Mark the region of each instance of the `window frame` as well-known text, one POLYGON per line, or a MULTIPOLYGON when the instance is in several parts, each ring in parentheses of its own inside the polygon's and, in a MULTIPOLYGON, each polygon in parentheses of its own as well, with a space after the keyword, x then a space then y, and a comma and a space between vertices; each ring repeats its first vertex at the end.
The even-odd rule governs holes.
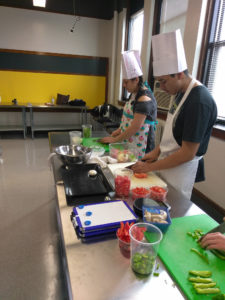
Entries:
MULTIPOLYGON (((207 69, 206 71, 207 59, 207 53, 211 36, 212 32, 212 25, 213 22, 215 17, 214 16, 215 5, 217 4, 218 0, 208 0, 204 27, 203 37, 200 55, 199 65, 197 75, 197 79, 201 81, 204 85, 206 83, 207 69)), ((225 140, 225 124, 224 120, 221 120, 218 118, 212 132, 212 136, 213 136, 220 139, 225 140)), ((216 25, 214 24, 213 24, 214 27, 216 25)))

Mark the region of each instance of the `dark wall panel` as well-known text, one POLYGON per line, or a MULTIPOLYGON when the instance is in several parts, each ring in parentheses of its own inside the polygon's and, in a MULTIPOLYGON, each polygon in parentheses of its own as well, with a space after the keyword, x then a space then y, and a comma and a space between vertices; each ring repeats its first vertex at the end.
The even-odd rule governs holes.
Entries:
POLYGON ((18 52, 20 53, 0 51, 0 70, 15 70, 22 71, 43 72, 56 73, 79 74, 101 76, 107 76, 108 68, 108 58, 88 57, 72 56, 56 55, 52 55, 42 54, 44 55, 37 54, 33 54, 18 52))

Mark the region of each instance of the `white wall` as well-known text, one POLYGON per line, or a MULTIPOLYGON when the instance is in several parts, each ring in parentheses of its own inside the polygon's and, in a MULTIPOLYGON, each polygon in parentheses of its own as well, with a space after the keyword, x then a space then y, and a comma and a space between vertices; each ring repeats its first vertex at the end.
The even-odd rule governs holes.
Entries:
POLYGON ((204 194, 209 198, 213 200, 222 207, 225 208, 225 175, 224 177, 225 169, 225 142, 217 138, 211 137, 207 153, 204 157, 205 165, 206 177, 206 181, 199 183, 195 184, 195 186, 200 192, 204 194))
POLYGON ((188 6, 188 0, 181 0, 183 1, 177 0, 164 0, 163 3, 161 20, 160 29, 160 33, 176 31, 174 30, 179 29, 180 29, 183 36, 185 27, 186 19, 186 14, 188 6))
MULTIPOLYGON (((112 46, 112 40, 113 20, 103 20, 99 19, 82 17, 76 24, 74 32, 70 32, 74 22, 74 17, 69 15, 51 13, 5 7, 0 6, 0 48, 9 49, 46 52, 93 56, 108 57, 111 64, 112 46)), ((18 114, 5 114, 3 118, 0 118, 0 125, 5 124, 16 124, 20 123, 18 114)), ((56 115, 43 113, 39 114, 39 118, 43 123, 47 124, 51 122, 58 123, 56 115)), ((70 123, 74 123, 74 119, 73 115, 65 114, 61 114, 60 123, 65 124, 70 123)), ((110 92, 110 79, 108 89, 110 92)), ((1 94, 1 82, 0 84, 0 96, 1 94)))
POLYGON ((86 18, 82 17, 79 22, 77 22, 74 32, 72 34, 70 30, 74 22, 74 16, 44 12, 40 12, 29 10, 4 7, 0 6, 0 48, 35 51, 83 55, 109 57, 111 53, 111 43, 112 21, 103 20, 91 18, 86 18))

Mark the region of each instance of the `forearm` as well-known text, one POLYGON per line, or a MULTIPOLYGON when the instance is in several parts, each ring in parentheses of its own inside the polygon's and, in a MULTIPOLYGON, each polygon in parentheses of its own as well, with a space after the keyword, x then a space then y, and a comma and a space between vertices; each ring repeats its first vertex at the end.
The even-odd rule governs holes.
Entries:
POLYGON ((136 115, 134 119, 131 123, 129 127, 123 132, 117 136, 115 138, 117 142, 120 142, 126 139, 128 139, 132 136, 137 132, 140 130, 141 126, 143 126, 146 116, 142 115, 136 115))
POLYGON ((150 152, 145 155, 142 159, 142 161, 153 161, 157 160, 160 154, 160 147, 159 145, 157 146, 150 152))
POLYGON ((166 169, 172 168, 182 164, 190 160, 190 158, 186 156, 184 156, 183 152, 180 148, 179 150, 168 156, 163 159, 158 160, 150 164, 151 171, 161 170, 166 169))
POLYGON ((141 163, 137 163, 137 166, 134 166, 134 171, 140 172, 142 168, 149 172, 154 171, 166 169, 173 168, 186 162, 192 160, 198 150, 199 144, 195 143, 186 142, 182 143, 182 147, 178 150, 170 155, 164 158, 151 163, 152 162, 141 163))
POLYGON ((118 136, 121 132, 121 128, 119 126, 119 128, 112 132, 111 136, 114 137, 118 136))

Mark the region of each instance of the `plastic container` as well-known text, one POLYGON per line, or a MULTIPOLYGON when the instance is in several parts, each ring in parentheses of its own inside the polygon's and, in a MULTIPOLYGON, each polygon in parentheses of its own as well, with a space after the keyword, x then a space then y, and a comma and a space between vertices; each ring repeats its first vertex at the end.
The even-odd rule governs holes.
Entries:
POLYGON ((103 147, 97 146, 90 146, 91 150, 92 148, 92 153, 91 157, 97 157, 101 156, 105 153, 105 149, 103 147))
POLYGON ((128 258, 130 258, 130 241, 129 243, 122 240, 118 237, 118 234, 117 236, 118 242, 121 254, 125 257, 128 258))
POLYGON ((131 177, 133 176, 133 172, 131 169, 123 168, 119 168, 121 169, 117 169, 114 171, 115 189, 116 196, 121 197, 127 197, 129 196, 131 181, 131 177))
POLYGON ((130 227, 129 233, 131 240, 131 267, 135 273, 143 275, 149 275, 153 272, 158 251, 158 248, 163 236, 161 230, 157 227, 151 224, 147 223, 137 223, 130 227), (144 232, 141 235, 140 231, 144 232), (139 229, 139 234, 138 232, 139 229))
POLYGON ((82 135, 81 131, 71 131, 69 132, 70 138, 70 144, 73 145, 80 145, 82 141, 81 133, 82 135))
POLYGON ((142 208, 143 212, 143 221, 153 225, 159 228, 162 232, 166 232, 171 224, 172 223, 171 220, 170 215, 168 209, 168 208, 160 206, 153 206, 145 207, 144 204, 142 208), (166 219, 165 220, 167 223, 152 222, 147 220, 147 218, 145 216, 145 212, 146 210, 152 213, 161 211, 165 211, 167 215, 166 219))
POLYGON ((152 186, 150 189, 150 198, 154 200, 163 202, 166 201, 166 197, 168 192, 168 188, 157 186, 152 186))
POLYGON ((139 198, 148 198, 150 194, 150 190, 143 187, 135 187, 137 188, 133 188, 131 191, 132 199, 135 200, 139 198))
POLYGON ((109 153, 111 157, 117 159, 118 162, 120 163, 133 162, 137 160, 135 151, 129 143, 111 143, 113 144, 109 144, 109 153))
POLYGON ((82 124, 82 129, 83 137, 86 138, 91 138, 92 136, 92 125, 90 124, 84 124, 83 126, 82 124))

